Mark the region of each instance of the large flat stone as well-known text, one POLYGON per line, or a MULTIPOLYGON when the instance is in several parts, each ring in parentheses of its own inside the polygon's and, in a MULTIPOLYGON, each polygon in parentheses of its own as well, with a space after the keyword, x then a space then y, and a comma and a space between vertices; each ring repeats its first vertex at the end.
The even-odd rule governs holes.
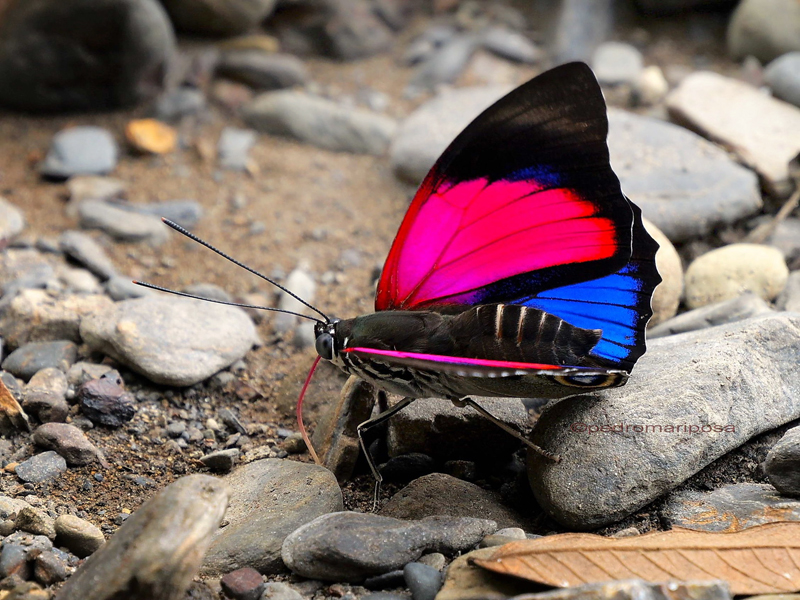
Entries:
POLYGON ((673 119, 732 150, 743 163, 751 167, 760 175, 771 192, 780 196, 788 196, 792 188, 788 163, 800 153, 800 109, 787 103, 764 94, 746 83, 711 72, 701 71, 690 75, 667 97, 667 107, 673 119))
POLYGON ((530 454, 529 478, 538 503, 562 524, 575 529, 590 529, 617 521, 673 489, 696 472, 754 436, 800 417, 800 372, 797 357, 800 352, 800 313, 777 313, 700 331, 652 340, 626 386, 569 398, 546 407, 535 427, 531 439, 541 447, 562 456, 559 464, 530 454))

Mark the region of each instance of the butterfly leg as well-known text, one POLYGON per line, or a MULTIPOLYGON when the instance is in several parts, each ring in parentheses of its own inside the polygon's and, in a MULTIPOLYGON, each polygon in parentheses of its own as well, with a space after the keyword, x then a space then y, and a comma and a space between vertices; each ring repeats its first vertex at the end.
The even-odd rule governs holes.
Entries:
POLYGON ((390 408, 357 426, 357 431, 359 442, 364 454, 371 472, 375 480, 375 491, 373 501, 373 511, 376 509, 380 490, 380 486, 382 482, 382 477, 370 454, 364 441, 363 432, 370 428, 381 424, 415 400, 415 398, 406 397, 390 408))
POLYGON ((560 456, 547 451, 534 444, 518 431, 496 417, 472 399, 473 398, 465 397, 453 402, 458 406, 469 406, 476 410, 477 412, 508 433, 521 441, 530 448, 544 457, 557 463, 561 460, 560 456))

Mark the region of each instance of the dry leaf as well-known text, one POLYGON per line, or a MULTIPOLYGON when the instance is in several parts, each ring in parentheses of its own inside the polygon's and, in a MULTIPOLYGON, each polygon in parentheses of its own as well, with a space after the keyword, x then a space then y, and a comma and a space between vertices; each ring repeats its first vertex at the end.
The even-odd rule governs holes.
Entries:
POLYGON ((653 533, 630 538, 611 538, 590 534, 567 533, 502 545, 489 559, 475 559, 475 564, 495 572, 516 576, 549 585, 564 587, 612 580, 638 578, 654 583, 670 580, 695 581, 724 580, 729 583, 732 594, 754 594, 795 592, 800 590, 800 522, 782 522, 762 525, 734 533, 701 532, 684 529, 653 533))
POLYGON ((13 427, 19 430, 30 431, 31 429, 29 420, 27 415, 4 383, 0 378, 0 414, 4 415, 13 427))

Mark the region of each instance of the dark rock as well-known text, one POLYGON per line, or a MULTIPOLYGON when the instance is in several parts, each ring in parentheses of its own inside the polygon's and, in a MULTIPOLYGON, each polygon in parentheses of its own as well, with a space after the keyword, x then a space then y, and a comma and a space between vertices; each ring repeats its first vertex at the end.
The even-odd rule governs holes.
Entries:
POLYGON ((82 413, 94 423, 114 427, 120 427, 132 419, 136 412, 136 405, 133 396, 124 390, 122 386, 122 380, 117 371, 110 371, 98 379, 88 381, 80 386, 76 393, 76 399, 80 404, 82 413))
POLYGON ((44 177, 56 179, 66 179, 75 175, 104 175, 112 171, 116 165, 118 152, 115 140, 111 134, 103 128, 92 126, 82 126, 65 129, 61 131, 54 136, 48 153, 40 167, 40 171, 44 177))
POLYGON ((151 600, 183 598, 185 593, 197 571, 210 541, 211 535, 223 519, 229 495, 228 487, 218 479, 204 475, 191 475, 177 480, 144 504, 130 516, 106 544, 85 561, 59 592, 59 600, 102 600, 125 597, 131 600, 151 600))
POLYGON ((165 298, 158 296, 122 301, 105 310, 86 317, 81 322, 81 336, 91 350, 105 353, 156 383, 178 386, 192 385, 207 378, 242 358, 257 340, 255 329, 249 317, 238 308, 184 299, 165 298))
POLYGON ((338 481, 348 481, 352 475, 360 452, 357 430, 357 426, 369 418, 375 403, 375 390, 368 382, 351 375, 342 389, 337 401, 329 404, 319 421, 312 437, 312 444, 318 452, 324 465, 335 475, 338 481))
POLYGON ((744 0, 738 5, 729 22, 727 36, 728 50, 734 59, 742 59, 748 56, 754 56, 764 64, 786 53, 800 50, 800 7, 792 0, 744 0))
POLYGON ((226 515, 227 526, 217 531, 204 563, 203 572, 210 575, 219 575, 245 566, 254 568, 265 575, 284 571, 285 567, 281 559, 281 545, 288 534, 320 515, 343 509, 341 492, 332 474, 321 467, 280 459, 263 459, 238 468, 223 479, 232 489, 230 507, 226 515))
POLYGON ((436 464, 433 458, 425 454, 419 453, 411 453, 394 457, 390 459, 384 464, 380 466, 380 472, 386 481, 403 482, 407 482, 412 480, 432 473, 435 469, 436 464))
POLYGON ((54 526, 56 534, 56 545, 65 547, 78 557, 83 558, 89 556, 99 549, 105 542, 105 538, 101 530, 91 523, 76 516, 70 515, 61 515, 55 519, 54 526))
POLYGON ((405 587, 405 579, 402 569, 398 569, 367 578, 363 581, 362 586, 369 590, 378 590, 401 587, 405 587))
POLYGON ((313 579, 359 581, 368 576, 397 569, 420 557, 425 551, 458 552, 473 547, 487 534, 497 529, 493 521, 481 519, 459 518, 444 516, 431 517, 418 521, 403 521, 371 514, 340 512, 321 516, 291 533, 284 542, 281 553, 285 564, 296 574, 313 579))
POLYGON ((104 281, 116 274, 116 269, 101 246, 92 238, 86 234, 78 231, 64 231, 59 238, 59 245, 64 253, 85 267, 104 281))
MULTIPOLYGON (((103 110, 133 105, 156 95, 163 85, 168 63, 174 52, 175 42, 171 25, 159 2, 152 0, 30 0, 9 4, 0 26, 0 79, 4 83, 0 92, 0 103, 11 108, 27 111, 63 112, 73 110, 103 110)), ((57 176, 70 176, 59 168, 57 176)))
POLYGON ((69 466, 82 466, 102 459, 98 450, 88 439, 81 430, 72 425, 64 423, 46 423, 35 430, 33 437, 34 443, 42 447, 53 450, 65 458, 69 466))
POLYGON ((327 99, 313 96, 299 91, 284 90, 261 94, 243 110, 243 118, 250 127, 262 132, 290 137, 328 150, 381 155, 388 147, 396 128, 395 121, 389 117, 361 109, 347 108, 327 99))
POLYGON ((23 481, 33 483, 40 483, 57 477, 66 471, 67 467, 65 459, 53 451, 49 451, 38 454, 16 466, 15 473, 23 481))
POLYGON ((800 428, 796 427, 787 431, 774 447, 769 451, 764 464, 764 470, 770 482, 782 495, 796 497, 800 497, 800 428))
POLYGON ((264 582, 261 574, 257 571, 249 567, 244 567, 223 576, 220 582, 224 593, 230 598, 234 600, 258 600, 264 587, 264 582))
POLYGON ((227 473, 231 471, 240 453, 239 448, 230 448, 232 449, 221 450, 204 456, 199 460, 207 467, 213 471, 221 473, 227 473))
POLYGON ((0 577, 4 578, 9 576, 16 575, 22 579, 29 579, 31 570, 28 560, 27 549, 23 546, 11 543, 4 543, 0 552, 0 577))
POLYGON ((416 562, 411 562, 404 567, 403 572, 406 584, 411 591, 413 600, 434 600, 443 583, 441 573, 432 567, 416 562))
POLYGON ((729 4, 732 5, 737 3, 733 0, 635 0, 638 7, 643 11, 650 14, 667 14, 685 12, 697 8, 708 6, 729 4))
POLYGON ((290 54, 268 53, 254 49, 247 50, 235 50, 224 52, 221 56, 217 68, 218 75, 243 83, 255 89, 268 91, 292 87, 305 84, 309 77, 306 67, 302 60, 290 54))
POLYGON ((528 464, 529 480, 539 505, 555 518, 573 529, 591 529, 620 519, 671 490, 699 470, 752 437, 800 417, 800 408, 794 400, 800 393, 800 377, 793 358, 800 349, 800 316, 793 313, 777 313, 704 330, 653 340, 626 386, 571 398, 546 406, 535 426, 530 440, 545 449, 557 451, 562 460, 556 464, 530 453, 528 464))
POLYGON ((45 586, 49 586, 67 579, 67 566, 64 561, 53 552, 49 551, 44 551, 35 558, 33 574, 34 578, 40 583, 45 586))
POLYGON ((530 520, 504 505, 499 494, 470 483, 442 473, 433 473, 415 480, 394 495, 380 510, 379 515, 400 519, 411 520, 437 515, 448 515, 456 517, 486 518, 496 522, 501 527, 520 527, 528 530, 533 526, 530 520))
POLYGON ((648 329, 647 336, 650 339, 707 328, 743 320, 772 312, 771 308, 758 296, 752 293, 747 293, 733 299, 705 306, 684 313, 654 327, 648 329))
POLYGON ((163 0, 164 5, 177 29, 183 32, 214 36, 230 36, 244 33, 259 26, 273 11, 277 0, 163 0))
POLYGON ((43 369, 54 368, 66 372, 77 359, 77 347, 72 341, 56 341, 52 342, 34 342, 26 344, 13 352, 3 361, 2 368, 18 377, 27 380, 43 369))
POLYGON ((771 485, 763 484, 740 483, 727 485, 710 492, 704 492, 689 490, 671 494, 662 511, 662 517, 673 527, 680 527, 698 530, 730 533, 763 524, 784 521, 800 521, 800 501, 780 496, 771 485))
POLYGON ((45 423, 56 422, 61 423, 65 421, 69 411, 69 407, 66 401, 66 395, 68 388, 67 377, 61 369, 53 367, 49 367, 36 372, 31 378, 25 389, 23 407, 29 412, 37 416, 40 422, 45 423))

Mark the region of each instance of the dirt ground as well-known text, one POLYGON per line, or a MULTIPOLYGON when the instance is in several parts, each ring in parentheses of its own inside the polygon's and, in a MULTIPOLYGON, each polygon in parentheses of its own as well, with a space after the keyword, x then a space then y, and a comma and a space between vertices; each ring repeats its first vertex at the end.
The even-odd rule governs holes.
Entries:
MULTIPOLYGON (((349 317, 371 311, 375 270, 382 264, 413 191, 394 178, 387 158, 336 153, 262 134, 250 154, 259 170, 255 175, 223 171, 197 151, 197 145, 215 147, 221 128, 242 123, 220 108, 212 105, 209 119, 185 121, 180 128, 182 149, 165 157, 142 157, 125 150, 113 175, 129 184, 128 200, 135 203, 184 199, 198 200, 206 212, 194 233, 265 274, 287 273, 305 260, 318 280, 328 271, 338 274, 332 283, 318 286, 315 304, 329 314, 349 317), (264 223, 264 233, 250 234, 252 223, 264 223), (342 259, 343 252, 356 250, 360 260, 342 259)), ((265 344, 246 356, 247 370, 239 377, 246 385, 225 392, 204 384, 184 391, 158 388, 124 371, 127 386, 139 399, 139 412, 129 426, 116 430, 97 428, 87 435, 106 455, 111 468, 73 467, 53 484, 21 485, 12 473, 0 475, 0 493, 38 496, 62 512, 73 506, 110 533, 144 500, 179 476, 200 470, 199 451, 192 446, 182 453, 169 452, 155 439, 166 438, 161 430, 173 416, 213 416, 219 407, 232 406, 245 424, 262 424, 252 438, 253 445, 278 447, 277 427, 296 428, 291 410, 315 351, 296 352, 288 339, 276 338, 266 318, 259 327, 265 344)), ((42 181, 35 170, 55 133, 68 125, 98 125, 113 131, 124 150, 123 127, 129 119, 145 115, 145 108, 109 114, 36 117, 0 113, 0 194, 25 211, 28 237, 57 238, 61 232, 78 226, 66 213, 67 186, 42 181)), ((260 290, 271 299, 274 292, 252 276, 175 233, 160 249, 141 244, 115 243, 100 234, 91 233, 105 248, 121 274, 177 289, 193 283, 214 283, 236 295, 260 290)), ((730 74, 739 68, 723 57, 723 16, 713 13, 663 23, 632 19, 615 37, 626 41, 645 40, 646 63, 687 70, 710 67, 730 74)), ((400 119, 426 98, 411 101, 401 95, 413 71, 398 64, 406 41, 427 24, 423 19, 401 35, 392 54, 350 64, 314 59, 307 62, 313 81, 332 98, 355 97, 362 86, 386 94, 390 100, 387 113, 400 119)), ((314 423, 315 407, 337 392, 343 380, 329 368, 322 370, 309 399, 310 423, 314 423)), ((366 507, 373 486, 366 475, 346 488, 347 507, 366 507)), ((631 521, 645 529, 659 525, 641 514, 631 521)), ((518 68, 519 83, 538 73, 538 68, 518 68)), ((183 42, 184 49, 197 48, 197 42, 183 42)), ((467 75, 458 84, 477 83, 467 75)), ((384 498, 393 492, 393 486, 385 486, 384 498)))

